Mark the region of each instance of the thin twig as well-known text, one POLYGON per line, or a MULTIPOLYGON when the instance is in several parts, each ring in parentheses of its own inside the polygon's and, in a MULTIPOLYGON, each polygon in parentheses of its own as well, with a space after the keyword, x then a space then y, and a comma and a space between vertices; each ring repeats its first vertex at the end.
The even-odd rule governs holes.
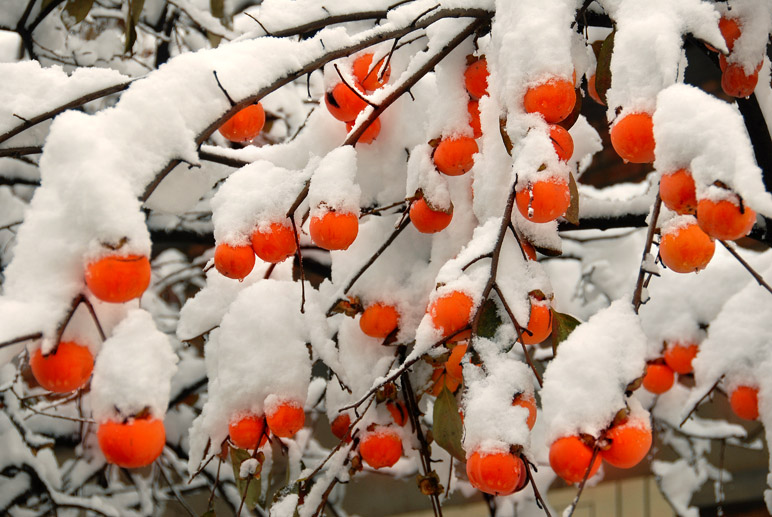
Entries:
POLYGON ((632 301, 633 308, 636 314, 637 314, 642 303, 643 284, 646 273, 644 265, 650 252, 661 208, 661 199, 658 192, 653 207, 645 244, 642 256, 637 282, 632 301))
POLYGON ((716 389, 724 377, 723 374, 713 385, 694 405, 690 410, 683 420, 679 423, 679 428, 683 426, 686 422, 693 414, 697 409, 702 402, 716 389))
POLYGON ((571 517, 573 514, 579 501, 584 488, 589 477, 598 454, 599 450, 597 442, 593 448, 591 460, 586 470, 583 478, 579 486, 577 493, 568 510, 562 514, 566 517, 571 517))
POLYGON ((521 327, 516 320, 514 315, 498 285, 494 283, 493 288, 501 301, 510 319, 515 327, 517 334, 517 341, 521 344, 526 361, 534 374, 540 387, 543 387, 543 381, 531 359, 530 355, 525 344, 522 339, 522 334, 525 333, 532 334, 529 330, 521 327))
POLYGON ((339 68, 337 64, 334 64, 333 67, 337 73, 343 84, 344 84, 358 97, 364 102, 373 107, 377 107, 377 105, 371 101, 365 96, 355 87, 349 84, 341 73, 339 68))
POLYGON ((236 103, 231 97, 227 91, 221 83, 219 79, 216 71, 211 72, 213 73, 215 79, 218 86, 225 96, 233 108, 236 104, 236 103))
POLYGON ((530 462, 527 458, 523 458, 526 471, 527 478, 531 485, 537 505, 539 508, 543 509, 547 516, 547 517, 551 517, 548 506, 542 497, 536 485, 535 479, 531 471, 530 466, 530 462))
POLYGON ((760 286, 764 287, 768 292, 772 293, 772 288, 756 270, 746 261, 741 257, 737 251, 724 240, 718 240, 727 250, 732 256, 736 258, 739 263, 750 273, 760 286))
POLYGON ((305 294, 305 276, 301 250, 297 226, 294 217, 290 217, 290 221, 292 226, 294 239, 296 247, 296 254, 300 271, 301 295, 301 301, 300 312, 304 314, 305 294))

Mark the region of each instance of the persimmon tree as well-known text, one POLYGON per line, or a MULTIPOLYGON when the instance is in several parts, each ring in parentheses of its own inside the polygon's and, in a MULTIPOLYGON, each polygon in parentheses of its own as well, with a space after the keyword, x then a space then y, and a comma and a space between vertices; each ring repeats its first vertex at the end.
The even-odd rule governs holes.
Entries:
MULTIPOLYGON (((151 515, 173 500, 191 514, 344 515, 345 484, 375 471, 415 480, 437 516, 448 493, 484 494, 494 515, 523 511, 554 513, 542 494, 559 482, 579 485, 571 514, 588 479, 647 460, 664 495, 679 515, 696 515, 691 496, 708 481, 725 482, 725 465, 710 463, 710 447, 755 447, 739 417, 771 429, 772 303, 770 241, 772 161, 769 41, 772 7, 762 0, 709 1, 553 0, 538 2, 475 0, 192 2, 185 0, 12 0, 0 11, 1 47, 9 61, 0 65, 0 260, 0 511, 41 514, 72 508, 103 515, 151 515), (589 184, 604 152, 625 160, 617 169, 644 171, 640 182, 608 181, 605 189, 589 184), (684 80, 697 66, 722 84, 718 96, 684 80), (708 418, 701 410, 725 395, 733 411, 708 418), (586 116, 593 103, 604 106, 605 120, 593 127, 586 116), (208 503, 194 509, 188 495, 209 492, 208 503), (676 461, 658 458, 661 446, 676 451, 676 461)), ((772 510, 772 487, 762 495, 772 510)))

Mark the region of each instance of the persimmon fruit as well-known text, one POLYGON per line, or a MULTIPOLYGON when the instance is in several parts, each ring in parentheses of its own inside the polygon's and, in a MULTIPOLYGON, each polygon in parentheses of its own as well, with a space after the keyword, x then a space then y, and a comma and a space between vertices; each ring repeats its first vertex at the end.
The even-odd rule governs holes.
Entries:
POLYGON ((108 255, 88 264, 86 268, 85 281, 90 291, 100 300, 111 303, 124 303, 141 296, 150 284, 151 268, 148 257, 143 255, 108 255))
POLYGON ((573 83, 569 80, 560 78, 552 78, 546 82, 529 88, 526 92, 523 99, 524 107, 525 111, 529 113, 540 113, 548 123, 556 123, 561 121, 567 117, 573 110, 576 100, 576 95, 573 83))
POLYGON ((469 321, 474 304, 473 299, 465 293, 458 291, 454 291, 450 293, 440 297, 430 304, 427 311, 435 328, 439 329, 444 337, 446 337, 466 327, 469 321))
POLYGON ((255 254, 265 262, 274 263, 280 262, 293 255, 296 251, 296 245, 295 236, 292 228, 289 223, 285 224, 278 222, 272 222, 268 227, 265 232, 259 228, 252 233, 251 240, 252 248, 255 254))
POLYGON ((267 441, 268 437, 268 433, 265 427, 265 417, 261 415, 249 414, 245 414, 237 417, 229 422, 229 437, 231 442, 238 447, 242 449, 254 449, 262 447, 267 441))
POLYGON ((468 349, 468 343, 459 343, 452 349, 447 361, 446 360, 445 369, 448 376, 460 383, 463 381, 463 369, 461 363, 468 349))
POLYGON ((493 495, 508 495, 513 493, 520 487, 522 478, 525 472, 525 466, 521 458, 508 452, 486 452, 477 450, 467 457, 466 469, 468 478, 471 484, 480 491, 493 495))
POLYGON ((435 149, 433 155, 433 161, 438 171, 449 176, 460 176, 471 170, 474 164, 474 154, 478 152, 478 147, 474 138, 468 137, 459 137, 442 139, 435 149))
POLYGON ((487 61, 485 57, 482 57, 468 65, 464 73, 465 86, 470 95, 475 98, 478 99, 487 94, 489 72, 487 68, 487 61))
POLYGON ((736 240, 748 234, 755 224, 757 214, 752 209, 744 205, 736 196, 731 200, 724 199, 717 201, 709 199, 702 199, 698 202, 697 213, 697 222, 702 230, 713 238, 724 240, 736 240))
POLYGON ((237 246, 233 246, 223 243, 217 245, 215 249, 214 260, 215 267, 219 273, 228 278, 242 280, 252 271, 255 263, 255 253, 251 245, 237 246))
POLYGON ((285 401, 267 410, 265 416, 267 425, 273 434, 279 437, 286 438, 290 438, 296 434, 303 426, 305 422, 305 414, 302 404, 294 401, 285 401))
POLYGON ((165 445, 165 428, 162 420, 151 418, 134 418, 124 422, 109 420, 100 423, 97 430, 97 437, 100 448, 108 462, 124 468, 139 468, 147 466, 154 462, 161 454, 165 445))
POLYGON ((532 300, 531 305, 531 309, 528 324, 526 328, 527 332, 523 332, 520 339, 525 345, 534 345, 542 342, 549 337, 552 331, 552 311, 548 304, 536 303, 532 300))
POLYGON ((59 343, 54 352, 44 357, 40 348, 33 353, 30 359, 30 365, 33 375, 39 384, 45 389, 55 393, 67 393, 83 387, 90 378, 94 364, 94 359, 88 347, 71 341, 64 341, 59 343))
POLYGON ((691 223, 685 226, 676 228, 663 234, 660 242, 659 253, 663 263, 672 270, 679 273, 690 273, 702 270, 706 267, 712 258, 715 250, 715 244, 712 238, 707 234, 695 223, 691 223))
POLYGON ((693 372, 692 362, 698 352, 698 345, 691 343, 676 343, 667 347, 663 355, 666 364, 675 372, 682 375, 688 374, 693 372))
POLYGON ((697 209, 696 188, 694 180, 690 172, 685 169, 679 169, 674 172, 663 174, 660 180, 659 189, 660 197, 667 208, 679 214, 695 214, 697 209))
POLYGON ((751 74, 747 74, 742 64, 736 63, 728 64, 723 71, 721 81, 722 90, 728 95, 737 98, 746 98, 753 94, 756 88, 758 81, 758 75, 762 62, 751 74))
POLYGON ((605 104, 598 94, 596 86, 596 74, 592 74, 589 78, 587 82, 587 90, 590 97, 597 103, 601 105, 605 106, 605 104))
POLYGON ((718 26, 728 48, 729 52, 732 52, 736 40, 740 37, 741 33, 740 25, 736 19, 722 16, 719 21, 718 26))
POLYGON ((730 404, 733 411, 738 417, 747 420, 755 420, 759 418, 758 399, 758 389, 754 387, 741 385, 734 389, 730 395, 730 404))
POLYGON ((219 131, 225 138, 233 142, 244 143, 252 141, 260 132, 264 126, 265 122, 265 112, 260 102, 250 105, 240 110, 224 123, 220 126, 219 131))
POLYGON ((393 428, 381 426, 365 434, 359 446, 359 450, 362 458, 371 468, 376 469, 393 466, 398 461, 402 454, 402 441, 398 433, 393 428))
MULTIPOLYGON (((593 453, 593 449, 586 444, 579 436, 566 436, 557 440, 550 446, 549 457, 550 466, 556 474, 568 483, 576 483, 581 482, 592 460, 593 453)), ((593 476, 599 468, 602 462, 600 453, 592 464, 588 478, 593 476)))
POLYGON ((381 303, 376 303, 366 307, 361 316, 359 322, 360 328, 366 335, 376 338, 385 338, 397 328, 399 321, 399 313, 394 306, 381 303))
POLYGON ((386 407, 389 412, 390 413, 395 424, 401 427, 405 426, 408 420, 408 416, 407 409, 402 402, 387 402, 386 407))
MULTIPOLYGON (((362 134, 357 141, 357 143, 368 144, 373 143, 379 134, 381 129, 381 122, 377 117, 365 130, 362 134)), ((346 122, 346 128, 349 133, 354 127, 354 120, 346 122)))
POLYGON ((652 441, 652 431, 645 423, 629 418, 626 422, 612 427, 605 436, 609 443, 609 447, 601 451, 601 455, 604 460, 615 467, 625 469, 632 468, 645 458, 651 447, 652 441))
POLYGON ((661 394, 666 392, 673 386, 675 378, 673 370, 665 364, 652 363, 647 365, 646 372, 643 378, 642 385, 648 391, 655 394, 661 394))
POLYGON ((617 154, 626 162, 637 163, 650 163, 654 161, 655 153, 655 143, 653 131, 653 121, 650 114, 643 112, 635 112, 627 115, 618 120, 611 128, 610 135, 612 145, 617 154))
POLYGON ((537 410, 535 398, 532 394, 520 393, 513 399, 513 406, 517 406, 522 407, 528 410, 528 416, 526 422, 530 430, 533 429, 537 416, 537 410))
POLYGON ((385 57, 378 61, 375 66, 372 66, 373 56, 372 52, 357 57, 352 64, 352 71, 355 78, 360 85, 369 91, 373 91, 382 87, 388 82, 391 72, 391 66, 387 62, 385 70, 381 73, 385 61, 385 57))
POLYGON ((349 433, 349 431, 351 424, 351 419, 348 413, 341 413, 333 419, 331 426, 331 430, 334 436, 340 440, 344 440, 349 443, 352 439, 349 433))
POLYGON ((309 231, 311 238, 315 244, 324 249, 329 250, 346 250, 355 240, 357 236, 359 227, 359 218, 355 213, 349 212, 339 212, 330 210, 320 215, 311 216, 309 227, 309 231))
POLYGON ((564 179, 552 178, 548 180, 542 180, 530 183, 524 188, 516 192, 516 202, 518 209, 522 216, 532 222, 543 223, 552 221, 564 215, 570 204, 570 192, 568 184, 564 179))
POLYGON ((549 135, 554 147, 556 153, 559 159, 563 161, 568 161, 573 154, 574 148, 573 140, 569 132, 564 127, 554 124, 549 126, 549 135))
MULTIPOLYGON (((343 122, 349 122, 355 120, 360 112, 367 106, 366 102, 346 84, 341 82, 337 84, 334 88, 326 93, 325 98, 325 102, 329 112, 335 118, 343 122)), ((360 90, 361 88, 358 84, 354 86, 360 90)))
POLYGON ((432 209, 423 197, 412 203, 409 210, 410 220, 415 228, 421 233, 428 234, 436 233, 442 231, 450 224, 453 214, 453 208, 452 203, 448 212, 432 209))
POLYGON ((482 137, 481 123, 480 119, 479 102, 476 100, 469 100, 467 107, 470 118, 470 126, 473 131, 473 137, 476 139, 482 137))

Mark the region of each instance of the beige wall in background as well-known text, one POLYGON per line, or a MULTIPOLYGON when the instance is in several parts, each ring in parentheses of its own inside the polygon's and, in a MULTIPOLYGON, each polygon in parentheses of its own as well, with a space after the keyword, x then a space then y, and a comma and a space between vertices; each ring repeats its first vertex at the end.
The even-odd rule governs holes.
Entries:
MULTIPOLYGON (((676 515, 660 493, 652 476, 602 483, 598 486, 586 488, 573 515, 577 517, 670 517, 676 515)), ((443 507, 443 516, 448 517, 489 517, 485 503, 474 504, 443 507)), ((548 491, 547 498, 559 515, 572 501, 576 494, 575 487, 548 491)), ((432 517, 432 510, 399 514, 393 517, 432 517)))

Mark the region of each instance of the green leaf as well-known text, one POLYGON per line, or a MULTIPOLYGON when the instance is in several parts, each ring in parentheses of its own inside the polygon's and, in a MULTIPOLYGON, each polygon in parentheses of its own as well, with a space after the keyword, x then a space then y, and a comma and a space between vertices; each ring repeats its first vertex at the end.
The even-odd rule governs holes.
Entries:
POLYGON ((62 18, 68 29, 84 20, 92 7, 94 0, 68 0, 64 8, 63 14, 66 14, 62 18))
POLYGON ((552 340, 553 354, 557 354, 557 348, 559 344, 566 340, 573 330, 581 324, 581 321, 570 315, 558 312, 552 309, 552 315, 553 319, 552 326, 552 340))
POLYGON ((477 334, 482 337, 492 339, 501 325, 502 321, 499 315, 495 302, 489 299, 484 302, 484 303, 481 309, 482 312, 478 324, 477 334))
POLYGON ((577 184, 575 179, 573 173, 570 173, 569 182, 570 200, 570 204, 563 217, 569 222, 575 225, 579 225, 579 194, 577 184))
POLYGON ((465 453, 461 444, 463 430, 463 426, 456 399, 454 395, 449 391, 447 387, 443 387, 442 391, 437 398, 434 405, 433 416, 433 428, 432 432, 435 442, 453 456, 461 461, 465 461, 465 453))
POLYGON ((239 494, 243 497, 246 489, 246 498, 244 503, 246 508, 254 508, 258 503, 261 490, 261 478, 252 476, 250 479, 243 479, 239 477, 241 465, 244 461, 253 458, 246 450, 235 448, 231 448, 231 459, 234 476, 239 494))
POLYGON ((597 63, 595 85, 597 93, 603 102, 607 105, 606 93, 610 87, 612 78, 611 75, 610 65, 614 44, 615 31, 614 29, 604 41, 600 50, 597 63))

